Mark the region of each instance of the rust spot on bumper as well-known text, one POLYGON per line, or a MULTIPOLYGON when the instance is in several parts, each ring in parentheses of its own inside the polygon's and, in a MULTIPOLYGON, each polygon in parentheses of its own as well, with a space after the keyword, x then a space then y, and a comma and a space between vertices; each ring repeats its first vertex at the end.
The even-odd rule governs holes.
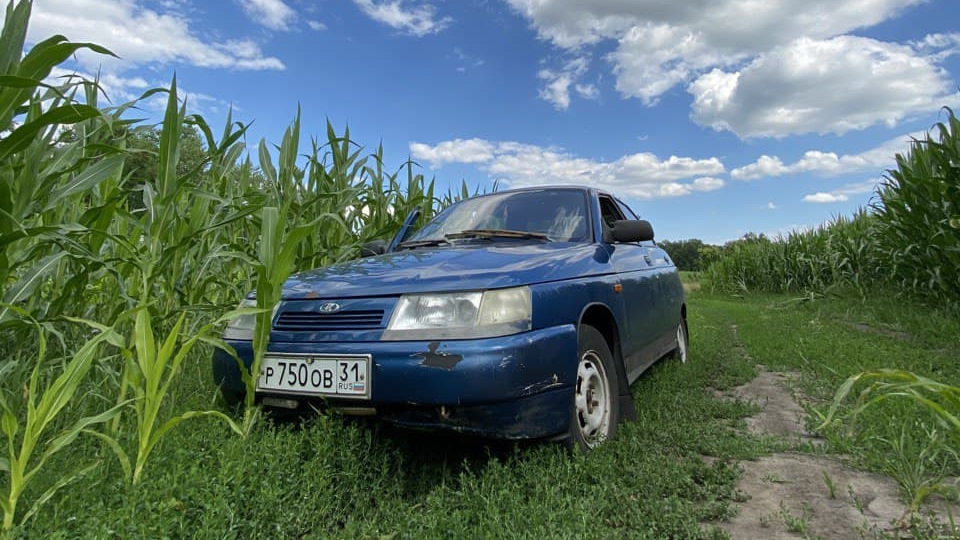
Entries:
POLYGON ((426 352, 416 353, 411 356, 423 358, 421 365, 432 367, 436 367, 444 369, 451 369, 463 360, 463 355, 452 354, 444 351, 439 351, 440 341, 435 341, 428 344, 428 349, 426 352))

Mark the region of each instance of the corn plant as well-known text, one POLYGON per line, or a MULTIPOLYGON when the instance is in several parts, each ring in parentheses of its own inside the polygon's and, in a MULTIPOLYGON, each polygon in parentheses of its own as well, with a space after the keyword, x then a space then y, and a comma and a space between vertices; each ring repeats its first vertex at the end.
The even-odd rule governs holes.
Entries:
POLYGON ((921 140, 914 141, 908 153, 896 156, 897 167, 888 172, 878 192, 878 202, 873 206, 881 224, 880 236, 887 255, 892 278, 901 285, 937 298, 960 303, 960 164, 960 121, 951 109, 945 108, 948 119, 935 125, 934 134, 928 134, 921 140))
MULTIPOLYGON (((90 250, 90 229, 99 221, 91 214, 85 215, 84 208, 70 203, 96 185, 118 177, 122 159, 115 151, 87 152, 87 143, 101 143, 110 114, 74 100, 76 85, 52 86, 44 82, 54 67, 82 48, 110 55, 107 50, 92 44, 70 43, 61 35, 38 42, 28 53, 22 54, 31 5, 29 1, 8 4, 0 44, 0 133, 5 133, 0 142, 0 283, 3 287, 3 300, 9 306, 25 306, 40 319, 59 314, 69 298, 76 298, 77 288, 67 277, 94 257, 90 250), (54 297, 32 294, 51 276, 67 285, 54 297)), ((11 318, 10 307, 0 308, 0 324, 11 318)))
POLYGON ((855 405, 850 414, 852 421, 865 410, 892 398, 905 398, 917 403, 934 414, 948 434, 960 448, 960 388, 903 370, 887 369, 862 372, 848 378, 839 388, 836 393, 821 428, 825 427, 835 420, 842 405, 858 384, 870 383, 859 392, 855 405))
MULTIPOLYGON (((253 398, 259 366, 269 340, 270 312, 279 300, 283 283, 294 270, 320 266, 354 257, 363 241, 393 236, 407 211, 421 207, 425 220, 436 208, 468 195, 467 186, 439 197, 410 160, 392 173, 384 167, 382 147, 371 154, 327 123, 325 141, 313 140, 307 155, 300 154, 300 119, 299 112, 276 148, 263 141, 254 151, 256 166, 243 140, 247 127, 229 118, 219 139, 201 115, 190 115, 178 96, 176 76, 169 88, 149 89, 140 99, 166 94, 167 104, 159 127, 141 125, 125 116, 138 101, 101 107, 99 82, 69 75, 59 84, 44 82, 55 67, 79 49, 111 54, 97 45, 68 43, 61 35, 42 41, 23 55, 31 1, 10 2, 0 40, 0 335, 6 349, 39 347, 43 340, 26 333, 28 319, 58 338, 56 344, 66 357, 88 354, 86 340, 65 327, 65 316, 99 321, 100 337, 121 349, 97 364, 99 380, 82 379, 78 386, 111 390, 114 401, 107 412, 78 412, 95 404, 82 400, 85 391, 54 384, 42 394, 45 400, 61 392, 57 415, 110 422, 106 432, 94 431, 90 422, 79 431, 99 438, 114 451, 126 478, 138 483, 164 434, 187 419, 205 415, 220 418, 241 434, 249 433, 256 417, 253 398), (206 361, 197 343, 226 346, 210 335, 226 318, 242 314, 257 314, 256 366, 245 375, 249 399, 241 426, 220 412, 168 410, 177 389, 178 375, 190 361, 206 361), (252 289, 256 289, 260 310, 236 310, 219 318, 252 289)), ((14 396, 24 380, 48 377, 51 369, 18 356, 1 365, 0 396, 14 396)), ((0 459, 0 468, 14 479, 5 509, 14 517, 34 442, 27 442, 14 457, 0 459)), ((4 428, 10 439, 36 433, 36 428, 20 429, 9 418, 32 418, 33 412, 4 397, 4 428)))
POLYGON ((719 259, 710 265, 702 277, 702 284, 709 290, 728 292, 762 291, 769 292, 799 292, 820 291, 834 285, 849 285, 860 287, 881 280, 883 268, 882 255, 876 239, 877 218, 861 209, 851 218, 840 216, 813 230, 792 232, 785 236, 774 239, 752 236, 731 243, 725 246, 719 259))
POLYGON ((909 400, 931 413, 942 431, 924 431, 918 438, 924 442, 918 451, 905 451, 908 430, 915 422, 904 420, 899 440, 886 441, 893 451, 892 461, 888 466, 888 471, 894 474, 907 493, 910 503, 910 510, 915 511, 927 496, 944 488, 941 481, 944 476, 944 470, 927 470, 927 463, 936 461, 942 457, 950 458, 955 465, 960 465, 960 455, 957 450, 960 446, 960 387, 944 383, 903 370, 881 369, 859 373, 850 377, 839 387, 825 416, 821 414, 822 424, 816 429, 821 430, 846 420, 850 433, 856 428, 858 418, 866 411, 890 400, 909 400), (861 388, 851 409, 843 414, 845 403, 857 387, 861 388))
POLYGON ((280 300, 283 284, 293 270, 297 250, 301 241, 311 233, 316 224, 301 225, 288 232, 282 226, 280 209, 273 207, 264 207, 262 211, 262 230, 260 240, 260 257, 256 266, 257 276, 257 304, 256 323, 253 341, 254 358, 250 368, 241 370, 246 390, 242 432, 245 436, 249 434, 259 415, 259 411, 254 402, 257 381, 269 341, 273 309, 280 300))
POLYGON ((134 392, 132 403, 136 413, 137 427, 136 433, 137 449, 135 461, 131 470, 130 460, 118 445, 112 445, 128 478, 135 484, 139 483, 148 457, 165 434, 171 429, 188 419, 208 416, 224 420, 235 432, 240 433, 240 427, 231 419, 220 411, 188 411, 174 416, 161 422, 160 415, 161 407, 171 390, 171 386, 179 372, 183 363, 198 342, 204 341, 217 344, 218 342, 207 337, 211 328, 235 314, 231 314, 194 332, 192 336, 184 338, 182 332, 186 315, 182 313, 164 340, 158 342, 154 334, 150 311, 146 309, 137 309, 133 331, 134 351, 125 351, 128 357, 135 356, 135 368, 128 371, 133 380, 130 385, 134 392))
MULTIPOLYGON (((26 488, 41 470, 51 457, 65 448, 82 433, 89 431, 91 427, 109 420, 119 413, 119 405, 97 415, 80 418, 69 427, 52 436, 49 432, 79 390, 98 357, 104 342, 122 347, 122 339, 113 329, 91 322, 87 322, 98 334, 86 341, 63 367, 59 375, 46 386, 41 388, 42 368, 47 355, 46 339, 40 326, 33 321, 38 331, 38 349, 37 358, 26 389, 23 406, 17 408, 0 392, 0 428, 7 442, 7 456, 0 459, 0 470, 7 478, 7 490, 0 502, 3 513, 3 529, 8 530, 14 525, 20 498, 26 488)), ((22 521, 28 520, 42 504, 54 496, 57 491, 93 469, 98 463, 81 465, 77 470, 64 475, 38 497, 22 521)))

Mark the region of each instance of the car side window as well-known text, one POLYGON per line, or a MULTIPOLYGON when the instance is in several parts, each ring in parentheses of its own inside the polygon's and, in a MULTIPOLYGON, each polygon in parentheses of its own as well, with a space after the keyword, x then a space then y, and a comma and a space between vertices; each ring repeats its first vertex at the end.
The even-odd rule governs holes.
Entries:
POLYGON ((616 199, 616 203, 618 207, 625 216, 627 216, 627 219, 638 220, 640 219, 637 214, 632 211, 629 206, 627 206, 621 199, 616 199))
POLYGON ((612 198, 605 196, 600 196, 599 198, 601 213, 601 217, 606 227, 612 227, 615 221, 625 219, 624 215, 617 206, 612 198))

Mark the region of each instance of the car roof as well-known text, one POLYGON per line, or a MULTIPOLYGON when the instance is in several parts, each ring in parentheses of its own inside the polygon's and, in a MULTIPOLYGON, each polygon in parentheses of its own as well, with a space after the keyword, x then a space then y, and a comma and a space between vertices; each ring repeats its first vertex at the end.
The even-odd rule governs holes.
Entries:
POLYGON ((560 184, 558 185, 549 185, 527 186, 484 193, 469 197, 470 199, 494 195, 527 191, 560 190, 574 190, 599 193, 608 194, 606 191, 584 185, 566 184, 560 184))

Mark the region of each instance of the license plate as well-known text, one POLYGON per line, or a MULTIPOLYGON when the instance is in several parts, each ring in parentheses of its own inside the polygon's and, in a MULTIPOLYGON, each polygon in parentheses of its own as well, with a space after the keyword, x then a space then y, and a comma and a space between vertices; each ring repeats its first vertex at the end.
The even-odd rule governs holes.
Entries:
POLYGON ((263 361, 257 387, 258 391, 305 395, 368 398, 370 394, 370 355, 274 355, 265 357, 263 361))

